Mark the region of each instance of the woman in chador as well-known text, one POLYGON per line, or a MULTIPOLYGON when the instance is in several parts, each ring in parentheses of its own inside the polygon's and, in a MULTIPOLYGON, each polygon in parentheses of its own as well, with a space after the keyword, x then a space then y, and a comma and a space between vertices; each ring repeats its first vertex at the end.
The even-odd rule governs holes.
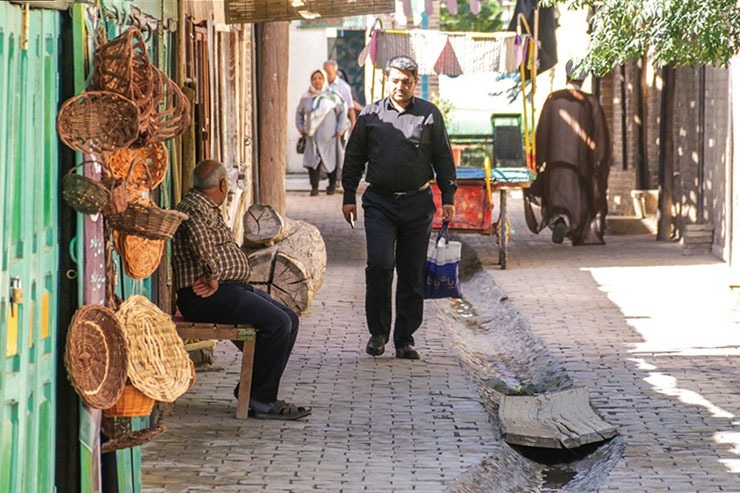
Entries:
POLYGON ((322 70, 314 70, 311 75, 311 83, 307 91, 302 97, 296 111, 296 127, 306 140, 303 162, 303 166, 308 169, 312 196, 318 195, 319 180, 328 176, 329 182, 326 192, 330 195, 336 192, 337 182, 344 156, 344 146, 341 138, 347 127, 347 112, 344 106, 344 100, 339 94, 326 89, 326 77, 322 70))

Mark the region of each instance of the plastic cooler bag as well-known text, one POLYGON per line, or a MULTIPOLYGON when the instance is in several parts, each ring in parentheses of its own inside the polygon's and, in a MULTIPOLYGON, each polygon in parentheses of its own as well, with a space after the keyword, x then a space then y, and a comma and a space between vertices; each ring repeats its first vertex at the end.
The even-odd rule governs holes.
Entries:
POLYGON ((449 222, 444 222, 435 240, 430 238, 427 254, 426 267, 426 276, 424 290, 424 299, 450 298, 461 298, 459 275, 459 271, 461 256, 461 243, 456 241, 450 241, 448 237, 449 222))

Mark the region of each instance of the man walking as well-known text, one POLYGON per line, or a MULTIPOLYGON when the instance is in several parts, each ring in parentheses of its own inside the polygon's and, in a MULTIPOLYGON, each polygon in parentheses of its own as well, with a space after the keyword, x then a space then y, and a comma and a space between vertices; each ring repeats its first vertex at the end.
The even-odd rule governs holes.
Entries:
POLYGON ((530 188, 524 190, 525 217, 530 230, 535 234, 549 226, 552 230, 552 241, 561 244, 566 236, 574 245, 603 244, 605 218, 608 209, 606 195, 610 161, 610 146, 607 122, 598 98, 581 90, 586 74, 570 61, 566 65, 567 87, 549 95, 543 107, 536 131, 537 159, 538 176, 530 188))
POLYGON ((367 248, 365 317, 371 336, 366 347, 367 353, 376 356, 383 354, 390 335, 392 312, 392 287, 394 268, 397 274, 396 315, 393 337, 397 358, 419 359, 420 355, 414 346, 413 334, 421 324, 423 316, 423 293, 426 255, 435 207, 429 182, 435 178, 442 193, 443 221, 451 221, 454 217, 454 195, 457 189, 455 167, 449 141, 441 112, 434 104, 413 96, 418 80, 418 68, 415 61, 405 55, 390 59, 385 70, 389 92, 387 97, 365 107, 358 118, 346 149, 342 182, 344 190, 343 213, 345 220, 352 223, 357 216, 356 191, 364 172, 369 185, 362 197, 367 248))
POLYGON ((349 120, 348 131, 351 131, 355 124, 356 120, 356 114, 354 108, 354 102, 352 97, 351 88, 348 83, 341 78, 337 76, 339 67, 336 61, 332 60, 327 60, 322 67, 327 76, 327 88, 339 94, 345 100, 347 111, 347 115, 349 120))

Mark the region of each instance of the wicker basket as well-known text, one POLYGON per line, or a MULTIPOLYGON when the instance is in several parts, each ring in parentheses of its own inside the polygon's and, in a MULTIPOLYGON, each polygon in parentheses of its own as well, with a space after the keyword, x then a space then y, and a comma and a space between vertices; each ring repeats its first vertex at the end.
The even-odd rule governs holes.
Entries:
POLYGON ((104 409, 115 403, 123 392, 127 374, 128 352, 126 340, 120 323, 112 310, 98 305, 84 305, 77 310, 68 329, 64 360, 69 378, 76 392, 90 407, 104 409))
POLYGON ((144 279, 150 276, 155 272, 159 265, 164 251, 165 240, 154 240, 115 231, 113 233, 115 249, 121 257, 124 272, 130 277, 134 279, 144 279))
POLYGON ((94 59, 94 70, 90 88, 94 90, 111 91, 124 96, 133 101, 139 110, 139 130, 146 128, 153 105, 152 93, 154 82, 152 78, 152 66, 149 61, 146 45, 139 29, 132 26, 120 35, 112 40, 97 48, 94 59))
POLYGON ((111 439, 101 444, 101 453, 103 454, 119 450, 143 445, 155 439, 161 435, 167 430, 163 425, 155 425, 146 429, 133 431, 130 426, 130 419, 124 419, 112 417, 108 417, 103 420, 104 427, 106 426, 106 421, 115 421, 114 430, 115 435, 107 435, 105 429, 102 431, 111 439), (126 421, 129 426, 121 426, 117 424, 126 421), (122 430, 127 427, 127 431, 122 430))
POLYGON ((128 147, 137 139, 139 128, 139 112, 133 101, 113 92, 99 91, 92 91, 79 94, 67 100, 58 112, 56 126, 60 139, 69 147, 76 151, 89 154, 95 154, 103 152, 109 152, 128 147))
POLYGON ((153 92, 152 96, 154 104, 145 131, 141 132, 137 141, 134 145, 142 145, 147 143, 167 141, 180 135, 187 129, 191 122, 191 111, 190 102, 172 79, 156 67, 152 67, 153 92))
POLYGON ((155 188, 162 183, 166 175, 168 167, 168 154, 167 147, 161 142, 154 142, 138 148, 121 149, 107 156, 106 161, 116 180, 124 180, 128 175, 127 186, 138 191, 147 191, 155 188), (137 160, 143 162, 146 166, 133 166, 137 160))
POLYGON ((118 399, 113 406, 104 410, 104 416, 109 417, 131 417, 146 416, 150 415, 155 403, 155 400, 146 395, 128 382, 124 387, 123 391, 118 399))
POLYGON ((130 203, 124 212, 120 214, 112 214, 105 217, 112 228, 120 233, 125 233, 135 235, 154 240, 161 239, 171 239, 182 221, 189 219, 187 215, 175 210, 161 209, 149 199, 148 203, 130 203))
POLYGON ((94 163, 97 161, 85 161, 75 166, 66 174, 62 177, 62 197, 68 205, 77 211, 86 214, 95 214, 101 212, 110 200, 110 192, 103 183, 80 174, 75 173, 76 169, 81 167, 87 163, 94 163))
POLYGON ((123 302, 116 314, 124 329, 129 347, 129 355, 128 376, 131 383, 145 394, 158 401, 173 402, 190 388, 195 379, 194 366, 184 348, 183 340, 178 336, 174 323, 171 318, 145 297, 134 295, 123 302))

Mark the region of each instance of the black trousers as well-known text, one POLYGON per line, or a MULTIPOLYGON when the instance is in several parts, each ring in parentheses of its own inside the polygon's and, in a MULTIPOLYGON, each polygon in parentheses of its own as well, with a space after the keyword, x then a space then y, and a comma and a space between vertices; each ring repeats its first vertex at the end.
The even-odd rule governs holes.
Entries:
POLYGON ((293 348, 299 328, 299 317, 295 312, 273 299, 266 293, 255 288, 248 284, 221 282, 217 291, 211 297, 203 298, 195 294, 190 287, 177 290, 177 304, 184 318, 189 321, 230 324, 249 324, 258 329, 256 339, 251 392, 251 398, 264 403, 271 403, 277 399, 280 380, 293 348))
MULTIPOLYGON (((319 164, 315 169, 309 167, 308 170, 310 184, 313 189, 317 189, 319 185, 321 173, 320 169, 323 164, 319 164)), ((327 174, 329 181, 329 186, 336 184, 337 180, 337 172, 338 168, 335 168, 332 172, 327 174)))
POLYGON ((396 347, 414 343, 413 335, 422 323, 423 313, 426 254, 435 210, 431 188, 411 196, 394 197, 380 194, 369 186, 362 197, 367 244, 366 293, 365 308, 368 327, 371 334, 389 336, 392 316, 392 288, 394 267, 397 275, 395 303, 396 315, 393 338, 396 347))

